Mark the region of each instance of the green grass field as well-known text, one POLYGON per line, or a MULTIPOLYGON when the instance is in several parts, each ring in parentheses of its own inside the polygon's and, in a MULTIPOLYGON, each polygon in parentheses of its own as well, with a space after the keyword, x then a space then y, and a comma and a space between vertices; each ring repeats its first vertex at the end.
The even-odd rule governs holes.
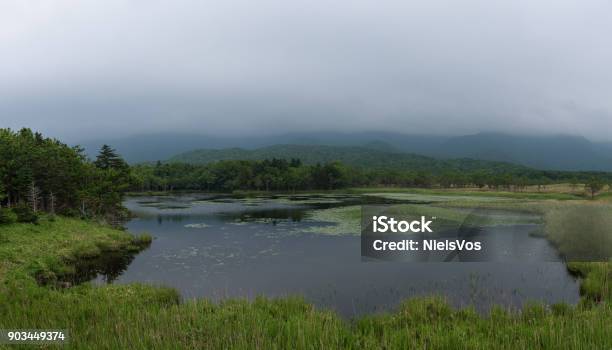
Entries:
MULTIPOLYGON (((83 349, 199 349, 205 348, 272 349, 296 348, 301 349, 337 348, 372 349, 388 348, 393 349, 417 348, 440 349, 468 348, 479 349, 593 349, 612 349, 612 294, 610 288, 612 265, 608 263, 572 263, 567 268, 582 278, 582 301, 576 306, 561 304, 549 306, 538 304, 529 305, 518 313, 495 308, 487 315, 481 315, 470 309, 455 310, 440 298, 434 296, 408 300, 392 313, 362 317, 354 320, 345 320, 330 311, 316 309, 300 298, 241 300, 230 300, 217 304, 204 300, 182 302, 174 289, 139 284, 94 286, 88 283, 60 289, 56 282, 41 286, 36 280, 57 281, 73 272, 78 261, 112 252, 136 252, 150 241, 150 237, 135 238, 128 233, 80 220, 57 217, 54 221, 43 219, 40 224, 15 224, 0 227, 0 329, 15 328, 68 328, 71 339, 66 348, 83 349)), ((575 202, 551 198, 551 203, 575 202)), ((338 214, 354 217, 354 211, 338 214)), ((497 193, 488 195, 504 196, 497 193)))

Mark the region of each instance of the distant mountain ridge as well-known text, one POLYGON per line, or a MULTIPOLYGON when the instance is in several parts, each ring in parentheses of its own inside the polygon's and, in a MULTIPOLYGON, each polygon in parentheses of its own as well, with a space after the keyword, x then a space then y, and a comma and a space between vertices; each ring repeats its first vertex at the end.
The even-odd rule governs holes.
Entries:
POLYGON ((246 136, 242 137, 234 136, 224 137, 187 133, 164 133, 135 135, 126 137, 88 140, 78 143, 85 148, 87 154, 93 159, 102 144, 109 144, 114 148, 130 163, 165 160, 177 154, 197 149, 212 149, 235 148, 252 149, 282 144, 343 146, 356 146, 379 149, 384 148, 411 153, 422 154, 446 140, 447 136, 413 135, 406 135, 397 133, 379 132, 348 133, 330 132, 318 132, 316 133, 294 133, 266 136, 246 136))
POLYGON ((439 152, 447 157, 467 157, 486 160, 502 161, 520 164, 539 169, 562 170, 612 170, 612 159, 599 151, 587 138, 566 135, 546 136, 517 136, 495 133, 482 133, 478 134, 451 138, 442 145, 439 152))
POLYGON ((589 170, 612 171, 612 143, 599 143, 590 141, 582 137, 566 135, 537 136, 514 135, 499 133, 481 133, 462 136, 410 135, 388 132, 367 132, 355 133, 320 132, 316 133, 296 133, 267 136, 233 137, 224 137, 171 133, 140 135, 125 138, 90 141, 82 144, 92 158, 102 143, 110 144, 131 163, 147 161, 166 160, 178 154, 199 149, 218 149, 237 148, 250 150, 282 144, 356 147, 394 153, 408 153, 443 159, 466 158, 513 163, 544 170, 589 170))
POLYGON ((439 173, 447 170, 464 171, 487 170, 493 172, 511 172, 528 168, 522 166, 509 163, 468 159, 440 159, 397 151, 393 152, 363 147, 347 146, 307 145, 276 145, 250 150, 239 148, 194 150, 177 155, 169 159, 168 162, 181 162, 195 164, 205 164, 222 160, 261 160, 274 158, 287 159, 297 158, 306 164, 326 163, 336 161, 359 168, 408 170, 419 171, 428 171, 439 173))

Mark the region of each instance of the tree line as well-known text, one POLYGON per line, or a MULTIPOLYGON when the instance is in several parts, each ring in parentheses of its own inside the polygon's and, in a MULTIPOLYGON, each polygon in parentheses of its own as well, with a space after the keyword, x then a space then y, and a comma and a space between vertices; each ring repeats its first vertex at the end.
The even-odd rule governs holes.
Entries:
POLYGON ((95 217, 113 220, 126 213, 122 206, 123 193, 130 187, 130 167, 108 146, 103 146, 95 161, 88 160, 81 148, 70 147, 56 139, 44 137, 39 133, 25 128, 18 131, 7 129, 0 129, 0 209, 0 221, 10 221, 14 219, 22 221, 35 221, 39 212, 44 212, 86 217, 95 217))
POLYGON ((234 160, 220 161, 204 165, 195 165, 184 163, 164 163, 158 162, 154 165, 137 165, 132 167, 132 190, 139 191, 203 190, 201 191, 229 192, 237 190, 278 191, 313 190, 332 190, 350 186, 355 182, 352 169, 338 162, 332 162, 324 164, 305 165, 298 159, 272 159, 263 161, 241 160, 234 160))
POLYGON ((576 172, 524 169, 511 172, 498 172, 494 169, 486 169, 469 172, 445 169, 434 171, 356 168, 337 162, 309 165, 303 163, 300 159, 234 160, 219 161, 203 165, 196 165, 184 163, 166 163, 144 164, 129 166, 109 145, 103 145, 95 160, 89 160, 81 148, 68 146, 56 139, 49 138, 25 128, 18 131, 0 128, 0 223, 16 219, 22 221, 35 221, 38 212, 44 212, 116 221, 126 215, 126 211, 122 205, 123 195, 126 191, 157 191, 190 190, 222 192, 241 190, 275 191, 332 190, 350 187, 377 186, 460 188, 473 187, 520 191, 526 187, 536 185, 541 188, 553 183, 568 182, 573 185, 583 184, 592 197, 612 182, 612 174, 599 172, 576 172))
POLYGON ((187 190, 225 192, 240 190, 274 191, 327 190, 339 189, 348 187, 381 186, 435 188, 485 188, 501 190, 518 191, 524 190, 528 186, 536 186, 540 190, 553 183, 568 182, 572 184, 585 183, 597 192, 612 181, 611 173, 587 172, 545 171, 531 169, 500 173, 493 170, 462 171, 448 170, 438 172, 428 171, 408 171, 389 169, 367 169, 351 167, 339 162, 332 162, 323 164, 305 165, 298 159, 271 159, 262 161, 254 160, 225 160, 202 165, 176 162, 172 163, 141 164, 132 167, 131 191, 160 191, 187 190))

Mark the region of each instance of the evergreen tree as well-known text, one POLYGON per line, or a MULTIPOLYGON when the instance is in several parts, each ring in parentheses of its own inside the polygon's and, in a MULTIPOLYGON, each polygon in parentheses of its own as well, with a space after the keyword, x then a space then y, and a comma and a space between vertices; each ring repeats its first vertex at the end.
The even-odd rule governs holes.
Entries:
POLYGON ((89 162, 81 149, 77 147, 70 147, 55 139, 45 138, 41 133, 34 133, 29 129, 24 128, 17 132, 7 129, 0 129, 0 189, 0 206, 14 209, 22 221, 31 219, 40 211, 63 214, 75 214, 80 211, 84 216, 114 216, 122 212, 122 193, 127 187, 130 172, 126 163, 109 147, 105 147, 99 159, 100 168, 89 162))
POLYGON ((117 154, 115 150, 105 143, 101 148, 94 164, 97 168, 104 169, 116 169, 120 170, 125 169, 127 165, 123 159, 117 154))

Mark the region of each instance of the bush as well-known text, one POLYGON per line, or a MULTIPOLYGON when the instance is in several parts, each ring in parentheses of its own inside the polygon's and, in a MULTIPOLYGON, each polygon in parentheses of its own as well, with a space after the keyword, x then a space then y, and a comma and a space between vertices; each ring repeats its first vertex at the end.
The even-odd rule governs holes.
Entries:
POLYGON ((73 208, 65 207, 64 208, 57 210, 56 214, 58 215, 70 217, 77 217, 77 218, 81 216, 81 212, 77 209, 73 208))
POLYGON ((15 207, 13 210, 17 217, 17 222, 26 223, 37 223, 38 219, 38 215, 28 206, 23 204, 15 207))
POLYGON ((0 225, 5 225, 13 223, 17 221, 17 215, 11 210, 7 208, 0 208, 0 225))

